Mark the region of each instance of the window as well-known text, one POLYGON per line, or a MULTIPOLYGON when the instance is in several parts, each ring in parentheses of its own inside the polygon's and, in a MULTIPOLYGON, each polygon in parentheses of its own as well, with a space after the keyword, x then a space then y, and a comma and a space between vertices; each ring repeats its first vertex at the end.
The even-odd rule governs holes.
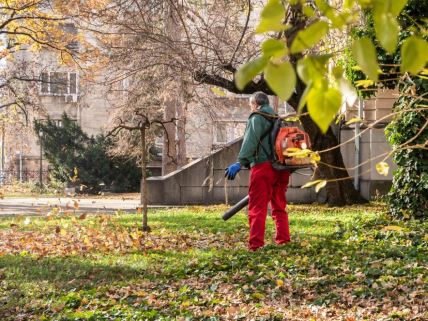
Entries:
POLYGON ((41 93, 49 95, 62 95, 62 96, 70 94, 77 94, 77 73, 57 72, 42 72, 41 77, 41 93))

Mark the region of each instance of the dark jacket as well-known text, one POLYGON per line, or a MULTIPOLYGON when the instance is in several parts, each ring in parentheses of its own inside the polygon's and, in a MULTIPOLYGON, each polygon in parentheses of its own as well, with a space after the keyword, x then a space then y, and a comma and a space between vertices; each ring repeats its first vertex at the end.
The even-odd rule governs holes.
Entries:
MULTIPOLYGON (((241 165, 245 167, 252 167, 256 164, 268 161, 270 161, 270 155, 266 154, 271 152, 271 146, 269 140, 270 135, 266 135, 261 142, 262 147, 259 144, 261 136, 268 131, 272 124, 264 117, 253 113, 248 120, 244 135, 243 142, 238 156, 238 160, 241 165)), ((274 110, 268 105, 263 105, 256 111, 263 113, 275 115, 274 110)))

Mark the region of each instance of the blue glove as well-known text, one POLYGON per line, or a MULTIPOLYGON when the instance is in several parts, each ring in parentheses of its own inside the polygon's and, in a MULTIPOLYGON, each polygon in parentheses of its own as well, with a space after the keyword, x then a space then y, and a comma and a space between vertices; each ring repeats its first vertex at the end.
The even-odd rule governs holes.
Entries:
POLYGON ((226 176, 228 180, 234 180, 235 177, 237 173, 241 170, 241 166, 239 162, 238 162, 231 165, 227 168, 225 170, 225 178, 226 176))

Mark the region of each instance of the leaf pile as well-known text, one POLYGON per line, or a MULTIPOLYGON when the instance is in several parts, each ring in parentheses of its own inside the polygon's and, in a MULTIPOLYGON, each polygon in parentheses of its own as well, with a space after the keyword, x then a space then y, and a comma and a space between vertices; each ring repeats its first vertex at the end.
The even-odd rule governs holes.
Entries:
MULTIPOLYGON (((172 232, 162 228, 154 233, 144 233, 135 225, 131 227, 122 226, 115 217, 107 215, 97 215, 87 219, 89 222, 81 222, 86 218, 86 214, 82 214, 79 218, 72 216, 65 217, 65 221, 58 217, 42 230, 19 230, 19 225, 15 223, 10 224, 10 229, 0 230, 0 256, 8 254, 31 255, 42 257, 47 256, 83 255, 93 252, 104 253, 127 253, 133 251, 147 251, 152 250, 163 251, 167 250, 180 252, 198 248, 236 248, 238 244, 241 248, 245 247, 246 230, 242 229, 240 233, 234 235, 226 234, 217 235, 212 233, 199 234, 198 232, 191 233, 181 232, 172 232)), ((22 226, 27 227, 32 224, 28 216, 22 223, 22 226)))
POLYGON ((160 212, 151 214, 153 233, 143 233, 138 230, 139 216, 128 215, 68 217, 14 221, 17 226, 0 229, 1 247, 3 253, 0 257, 0 320, 108 321, 157 320, 361 320, 426 320, 428 296, 428 222, 414 221, 394 221, 390 218, 366 213, 378 207, 357 207, 350 209, 324 209, 313 206, 296 206, 291 216, 292 243, 282 246, 271 244, 271 221, 268 226, 267 247, 254 253, 246 250, 247 228, 244 216, 237 217, 226 225, 221 221, 218 209, 193 208, 160 212))

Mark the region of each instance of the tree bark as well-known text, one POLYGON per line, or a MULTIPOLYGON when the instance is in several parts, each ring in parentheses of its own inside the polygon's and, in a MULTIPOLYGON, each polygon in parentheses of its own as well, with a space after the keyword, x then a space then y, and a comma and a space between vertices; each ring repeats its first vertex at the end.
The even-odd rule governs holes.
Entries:
POLYGON ((173 120, 176 118, 175 98, 168 98, 165 102, 164 121, 166 122, 164 125, 165 129, 164 138, 162 157, 162 175, 165 175, 177 169, 177 162, 176 158, 177 154, 176 141, 176 126, 173 120))
MULTIPOLYGON (((321 161, 327 165, 319 163, 317 177, 328 180, 336 180, 326 184, 327 198, 326 203, 330 206, 340 206, 365 203, 367 202, 355 188, 352 181, 353 177, 350 177, 344 163, 340 148, 336 148, 321 154, 321 161)), ((309 134, 311 141, 313 151, 320 151, 325 150, 339 145, 340 143, 330 127, 324 135, 319 128, 307 114, 300 119, 305 130, 309 134)), ((305 85, 299 80, 296 86, 296 91, 289 101, 290 105, 296 110, 305 88, 305 85)))
MULTIPOLYGON (((319 164, 316 177, 328 180, 335 180, 326 184, 327 198, 326 202, 330 206, 340 206, 363 203, 367 202, 354 187, 352 180, 345 167, 340 148, 337 148, 321 154, 321 161, 329 165, 319 164)), ((339 143, 331 128, 329 128, 326 134, 323 134, 309 116, 304 116, 300 118, 303 126, 310 136, 313 150, 320 151, 337 146, 339 143)))
POLYGON ((185 131, 186 122, 187 100, 187 91, 186 84, 181 80, 181 98, 177 105, 177 150, 178 148, 177 155, 177 164, 179 168, 187 164, 186 142, 185 131))
POLYGON ((148 157, 147 159, 146 140, 145 142, 146 136, 146 127, 144 123, 140 129, 141 137, 142 160, 142 176, 141 185, 140 192, 141 190, 140 199, 140 206, 142 206, 142 215, 143 213, 142 222, 142 231, 149 231, 151 230, 148 224, 148 220, 147 197, 147 163, 148 157))
MULTIPOLYGON (((177 159, 177 126, 176 122, 177 114, 177 106, 180 102, 177 94, 173 92, 170 87, 170 91, 165 99, 164 104, 165 104, 164 111, 165 130, 164 137, 162 161, 162 175, 165 175, 177 169, 178 162, 177 159)), ((179 27, 177 24, 176 18, 174 15, 174 10, 169 2, 165 2, 165 32, 174 42, 179 40, 180 36, 179 27)), ((177 77, 175 77, 172 86, 176 86, 177 77)), ((171 68, 170 66, 165 66, 166 69, 171 68)))

